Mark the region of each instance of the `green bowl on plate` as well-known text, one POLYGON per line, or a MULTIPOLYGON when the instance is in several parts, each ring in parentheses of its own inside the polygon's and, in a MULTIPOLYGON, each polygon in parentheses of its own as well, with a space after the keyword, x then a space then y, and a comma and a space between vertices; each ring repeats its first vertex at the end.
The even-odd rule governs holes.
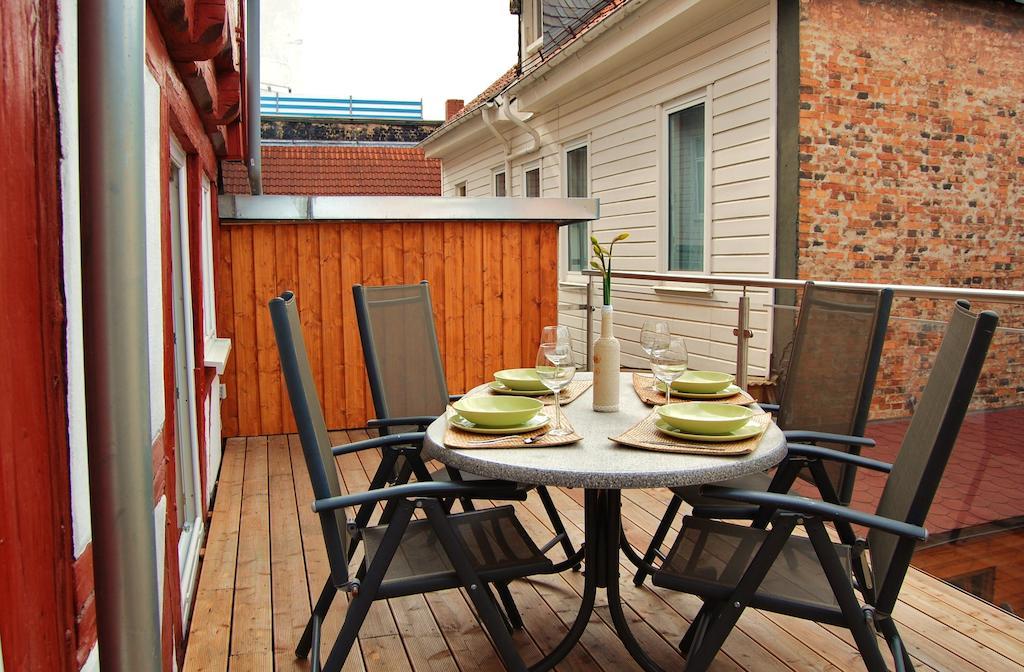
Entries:
POLYGON ((719 392, 734 382, 734 375, 711 371, 700 371, 688 370, 672 383, 673 390, 686 393, 699 394, 711 394, 719 392))
POLYGON ((461 398, 452 404, 453 408, 465 419, 477 425, 496 428, 512 427, 524 424, 536 415, 543 407, 543 403, 536 399, 524 397, 474 396, 461 398))
POLYGON ((680 431, 692 434, 715 435, 725 434, 740 428, 747 423, 755 412, 747 407, 731 404, 708 402, 687 402, 658 407, 658 414, 667 423, 680 431))
POLYGON ((538 376, 536 369, 532 368, 519 368, 498 371, 493 374, 497 381, 510 389, 520 391, 539 391, 547 389, 538 376))

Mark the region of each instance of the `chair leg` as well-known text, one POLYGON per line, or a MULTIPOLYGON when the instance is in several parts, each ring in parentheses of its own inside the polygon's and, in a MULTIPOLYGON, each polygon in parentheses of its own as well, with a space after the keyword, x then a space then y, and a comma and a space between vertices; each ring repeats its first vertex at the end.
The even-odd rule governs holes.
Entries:
MULTIPOLYGON (((683 501, 679 495, 674 494, 654 534, 643 559, 646 564, 653 564, 660 548, 671 529, 671 525, 677 515, 683 501)), ((634 584, 639 587, 643 584, 648 574, 644 568, 638 568, 633 580, 634 584)))
POLYGON ((679 651, 686 657, 695 644, 699 646, 705 630, 707 626, 707 618, 712 609, 711 605, 707 602, 704 602, 691 624, 684 634, 678 645, 679 651))
POLYGON ((318 622, 322 622, 332 603, 337 591, 330 578, 328 578, 313 609, 310 617, 295 650, 296 657, 305 658, 310 652, 314 633, 318 628, 318 622))
POLYGON ((913 662, 909 652, 903 642, 894 621, 890 618, 885 618, 878 621, 878 626, 887 641, 895 663, 896 672, 913 672, 914 668, 913 662))
POLYGON ((382 582, 405 533, 412 516, 414 508, 412 504, 402 499, 373 559, 366 569, 365 578, 361 581, 358 594, 349 604, 344 622, 323 668, 323 672, 339 672, 355 642, 362 624, 373 602, 377 597, 382 582))
POLYGON ((887 667, 878 645, 877 637, 868 625, 868 616, 863 610, 854 592, 850 577, 846 572, 840 562, 832 542, 821 520, 808 518, 805 522, 805 528, 834 594, 867 668, 871 672, 887 671, 887 667))
POLYGON ((421 500, 422 505, 443 548, 464 587, 469 595, 485 628, 490 636, 507 669, 513 672, 527 672, 527 667, 518 652, 509 632, 505 627, 497 606, 489 599, 486 589, 470 563, 467 551, 455 533, 440 503, 435 500, 421 500))
MULTIPOLYGON (((576 554, 576 550, 573 546, 569 538, 559 513, 555 506, 550 494, 545 486, 538 486, 536 490, 544 508, 551 522, 555 532, 556 537, 560 538, 560 542, 567 559, 572 557, 576 554)), ((576 564, 573 569, 576 571, 580 570, 581 564, 576 564)))
POLYGON ((519 611, 507 584, 494 584, 494 588, 501 601, 504 610, 510 624, 513 629, 523 629, 524 625, 521 615, 519 611))
MULTIPOLYGON (((384 488, 393 473, 397 458, 395 451, 384 449, 382 459, 371 481, 368 490, 384 488)), ((355 526, 360 529, 364 528, 368 525, 377 503, 368 503, 360 506, 354 519, 355 526)), ((360 540, 359 536, 353 536, 349 544, 348 557, 352 558, 360 540)))

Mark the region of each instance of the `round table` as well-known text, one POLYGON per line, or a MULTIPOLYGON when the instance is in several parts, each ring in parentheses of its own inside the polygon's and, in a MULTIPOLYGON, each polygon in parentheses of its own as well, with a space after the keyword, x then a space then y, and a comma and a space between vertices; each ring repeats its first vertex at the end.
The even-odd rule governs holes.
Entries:
MULTIPOLYGON (((580 442, 566 446, 462 449, 449 449, 442 444, 447 422, 442 417, 429 426, 424 444, 424 457, 486 477, 523 483, 585 489, 584 561, 586 568, 582 604, 573 626, 559 645, 531 669, 535 672, 550 669, 564 657, 580 638, 592 613, 597 589, 606 588, 609 608, 617 633, 630 654, 646 670, 659 670, 633 637, 623 612, 618 586, 620 546, 632 554, 621 535, 621 489, 676 486, 711 483, 765 470, 779 463, 787 453, 784 436, 775 424, 771 424, 752 453, 738 457, 721 457, 653 452, 626 447, 608 440, 642 419, 651 411, 638 397, 632 386, 632 374, 624 373, 620 375, 620 411, 616 413, 597 413, 592 410, 592 388, 562 409, 564 416, 584 438, 580 442)), ((579 373, 577 379, 588 379, 593 374, 579 373)), ((477 393, 486 387, 481 385, 468 393, 477 393)))

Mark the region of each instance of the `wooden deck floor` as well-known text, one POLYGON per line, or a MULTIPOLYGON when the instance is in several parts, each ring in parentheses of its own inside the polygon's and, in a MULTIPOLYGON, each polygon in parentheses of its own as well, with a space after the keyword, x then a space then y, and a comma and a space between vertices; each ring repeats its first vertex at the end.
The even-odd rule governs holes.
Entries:
MULTIPOLYGON (((318 520, 309 508, 312 497, 296 436, 275 436, 228 440, 186 650, 185 671, 306 670, 309 662, 295 660, 293 649, 328 571, 318 520)), ((1024 622, 919 572, 910 571, 895 616, 919 670, 984 671, 1024 669, 1024 622)), ((376 603, 361 631, 359 646, 348 659, 346 670, 502 670, 502 665, 460 590, 376 603)), ((865 669, 846 631, 749 609, 714 663, 713 670, 768 671, 865 669)), ((569 573, 513 583, 512 589, 527 627, 514 636, 528 663, 555 646, 575 616, 584 579, 579 573, 569 573)), ((623 560, 622 590, 636 636, 665 669, 679 669, 683 661, 673 647, 700 605, 696 598, 651 587, 634 588, 627 560, 623 560)), ((625 671, 638 669, 614 635, 600 594, 598 606, 581 643, 557 669, 625 671)), ((667 499, 665 490, 636 490, 623 492, 624 528, 635 545, 645 546, 667 499)), ((338 465, 346 490, 364 491, 375 468, 374 454, 339 458, 338 465)), ((577 544, 582 536, 582 490, 552 490, 552 494, 577 544)), ((520 518, 538 540, 547 532, 547 519, 536 497, 518 506, 520 518)), ((323 630, 330 641, 339 629, 343 607, 338 601, 323 630)), ((364 433, 337 433, 336 443, 364 438, 364 433)))

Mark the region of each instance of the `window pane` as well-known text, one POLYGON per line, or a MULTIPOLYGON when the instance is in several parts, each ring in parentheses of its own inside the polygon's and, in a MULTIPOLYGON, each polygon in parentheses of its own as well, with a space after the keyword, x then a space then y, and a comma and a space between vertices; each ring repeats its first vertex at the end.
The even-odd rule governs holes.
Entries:
POLYGON ((526 188, 525 193, 526 197, 540 197, 540 168, 535 168, 530 170, 526 171, 525 176, 526 188))
POLYGON ((495 174, 494 179, 494 195, 497 197, 506 197, 505 172, 500 172, 495 174))
MULTIPOLYGON (((567 197, 588 197, 588 184, 587 147, 583 146, 566 152, 567 197)), ((581 271, 586 266, 589 247, 587 243, 587 222, 577 222, 568 226, 568 271, 581 271)))
POLYGON ((668 266, 669 270, 703 271, 704 211, 704 150, 705 146, 704 103, 670 114, 668 122, 669 164, 668 168, 669 196, 668 209, 669 213, 668 232, 669 249, 668 266))

